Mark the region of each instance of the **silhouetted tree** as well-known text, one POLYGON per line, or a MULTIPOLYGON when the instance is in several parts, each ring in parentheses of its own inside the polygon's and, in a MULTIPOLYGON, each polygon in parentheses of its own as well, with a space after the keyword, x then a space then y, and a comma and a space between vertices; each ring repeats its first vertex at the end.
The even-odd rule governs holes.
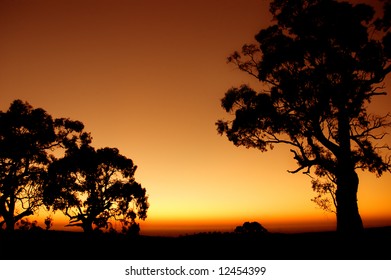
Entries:
POLYGON ((35 109, 26 102, 19 100, 15 100, 11 104, 7 112, 0 112, 0 216, 2 220, 0 223, 0 229, 5 223, 7 231, 13 231, 15 223, 19 220, 33 214, 42 204, 42 187, 48 166, 54 160, 54 154, 60 148, 64 148, 68 147, 78 139, 78 136, 82 134, 83 124, 77 121, 62 118, 58 119, 53 119, 47 112, 40 108, 35 109))
POLYGON ((48 230, 52 227, 53 223, 53 218, 49 216, 47 217, 46 217, 44 221, 45 225, 45 229, 48 230))
POLYGON ((122 233, 128 236, 138 236, 140 231, 140 228, 139 223, 134 222, 136 221, 125 221, 122 226, 122 233))
POLYGON ((236 64, 239 69, 255 77, 264 85, 265 90, 259 93, 246 85, 229 89, 221 103, 223 108, 228 112, 234 114, 234 120, 219 120, 216 124, 219 133, 227 136, 235 145, 259 149, 263 153, 277 144, 286 144, 292 147, 291 151, 298 165, 291 173, 303 172, 318 177, 312 181, 314 190, 332 194, 336 206, 337 232, 355 234, 364 228, 358 211, 357 196, 359 181, 356 169, 368 170, 379 176, 390 170, 390 161, 381 151, 390 148, 382 141, 385 135, 385 128, 390 126, 389 115, 379 116, 368 112, 367 105, 376 96, 385 95, 383 81, 391 69, 390 63, 391 51, 390 36, 388 32, 390 21, 374 18, 374 8, 364 4, 353 5, 349 3, 331 0, 276 0, 270 3, 270 11, 274 17, 276 24, 262 30, 256 35, 257 45, 244 45, 241 52, 234 52, 227 61, 236 64))
POLYGON ((35 219, 33 222, 30 222, 28 218, 24 218, 26 219, 22 219, 15 224, 17 225, 19 230, 26 231, 38 231, 43 230, 39 225, 38 227, 38 223, 35 219))
POLYGON ((137 217, 144 220, 147 213, 148 206, 146 191, 140 184, 135 181, 134 175, 136 168, 132 161, 119 153, 118 149, 112 148, 104 148, 96 150, 87 144, 67 150, 65 157, 52 163, 49 169, 49 178, 44 191, 45 204, 53 207, 53 210, 61 210, 70 220, 69 226, 81 226, 85 232, 90 233, 95 229, 109 228, 109 219, 113 218, 126 224, 134 222, 137 217))
POLYGON ((314 203, 318 205, 319 208, 327 212, 336 213, 337 202, 336 201, 336 192, 337 188, 335 183, 331 181, 323 181, 313 179, 312 182, 312 189, 318 194, 313 198, 310 200, 314 202, 314 203))
POLYGON ((235 233, 244 234, 261 234, 268 233, 267 229, 263 227, 260 223, 256 222, 244 222, 242 226, 237 226, 234 231, 235 233))

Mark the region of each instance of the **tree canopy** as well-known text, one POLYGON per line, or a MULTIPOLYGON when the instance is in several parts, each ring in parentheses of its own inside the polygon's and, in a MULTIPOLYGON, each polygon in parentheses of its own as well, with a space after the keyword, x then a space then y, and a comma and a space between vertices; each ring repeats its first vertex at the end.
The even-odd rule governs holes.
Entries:
POLYGON ((124 228, 134 228, 136 218, 144 220, 147 215, 147 210, 149 206, 146 191, 140 184, 135 181, 134 174, 137 168, 131 160, 120 154, 117 148, 104 148, 96 150, 87 143, 83 143, 80 147, 76 146, 68 150, 64 157, 52 163, 49 169, 48 180, 44 190, 45 204, 53 207, 54 210, 61 210, 70 220, 69 226, 81 226, 85 232, 92 232, 93 228, 108 228, 110 218, 121 222, 124 228))
POLYGON ((247 85, 229 89, 222 100, 221 105, 228 113, 234 114, 233 120, 219 120, 216 124, 219 133, 227 136, 235 145, 258 149, 263 152, 273 148, 277 144, 288 144, 298 167, 292 173, 303 172, 313 176, 313 188, 318 191, 324 191, 332 194, 336 205, 337 223, 337 231, 347 233, 355 233, 362 230, 362 223, 357 204, 357 193, 359 180, 355 169, 369 170, 379 176, 390 170, 390 159, 381 151, 390 150, 389 146, 383 141, 386 134, 386 128, 390 126, 390 115, 380 116, 369 111, 368 106, 372 99, 380 95, 385 95, 384 79, 391 70, 390 61, 391 57, 389 27, 385 18, 375 18, 374 8, 365 4, 355 4, 331 0, 275 0, 270 3, 270 10, 276 23, 262 30, 255 36, 257 44, 245 44, 240 52, 234 52, 227 60, 237 65, 239 69, 253 76, 265 85, 264 90, 259 93, 247 85))
POLYGON ((0 223, 0 228, 5 224, 7 230, 13 231, 16 222, 23 218, 33 214, 42 204, 42 188, 45 180, 48 167, 53 161, 55 157, 53 153, 61 149, 65 149, 77 141, 80 136, 84 135, 82 122, 61 118, 53 119, 46 111, 40 108, 35 109, 29 104, 20 100, 15 100, 11 104, 7 112, 0 112, 0 216, 2 220, 0 223))

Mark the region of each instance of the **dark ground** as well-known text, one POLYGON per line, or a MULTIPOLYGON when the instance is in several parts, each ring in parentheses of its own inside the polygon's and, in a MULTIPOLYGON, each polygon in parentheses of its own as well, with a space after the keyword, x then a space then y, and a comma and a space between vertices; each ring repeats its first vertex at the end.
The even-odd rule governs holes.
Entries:
POLYGON ((11 236, 0 231, 0 259, 5 260, 124 260, 197 260, 242 260, 252 259, 257 260, 353 260, 391 260, 391 227, 387 227, 366 229, 362 236, 354 238, 344 238, 332 232, 290 234, 271 233, 260 235, 241 235, 230 233, 208 233, 174 237, 155 237, 149 236, 127 237, 122 235, 106 234, 87 236, 83 233, 77 232, 45 231, 16 231, 11 236))

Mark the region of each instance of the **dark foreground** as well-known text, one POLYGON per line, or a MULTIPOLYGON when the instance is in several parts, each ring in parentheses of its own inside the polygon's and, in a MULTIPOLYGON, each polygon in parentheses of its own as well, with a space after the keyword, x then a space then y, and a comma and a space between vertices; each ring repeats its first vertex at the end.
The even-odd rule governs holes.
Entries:
POLYGON ((218 233, 200 234, 177 237, 152 237, 148 236, 128 237, 122 235, 104 234, 87 236, 83 233, 75 232, 46 231, 30 232, 16 231, 12 236, 0 232, 0 259, 5 260, 110 260, 172 260, 191 260, 195 259, 208 260, 218 259, 225 260, 244 260, 248 259, 281 260, 391 260, 391 227, 366 229, 362 236, 354 238, 344 238, 333 232, 290 234, 271 233, 262 235, 241 235, 229 233, 218 233))

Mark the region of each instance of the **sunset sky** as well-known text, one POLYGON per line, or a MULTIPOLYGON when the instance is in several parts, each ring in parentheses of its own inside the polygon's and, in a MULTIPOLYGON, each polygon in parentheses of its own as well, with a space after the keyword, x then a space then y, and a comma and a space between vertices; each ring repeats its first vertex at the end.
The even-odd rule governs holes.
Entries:
MULTIPOLYGON (((258 221, 270 231, 286 232, 331 229, 335 229, 335 215, 321 210, 310 200, 315 194, 311 188, 311 178, 301 174, 289 174, 296 166, 288 147, 279 147, 267 153, 236 147, 223 136, 218 135, 215 124, 216 120, 230 118, 220 106, 220 100, 229 88, 246 83, 258 88, 257 81, 236 69, 234 65, 226 63, 226 57, 246 43, 253 43, 255 34, 261 29, 271 24, 271 17, 268 11, 269 1, 260 0, 46 0, 0 0, 0 110, 7 110, 12 100, 19 99, 29 102, 33 107, 41 107, 54 117, 67 117, 84 122, 86 131, 91 132, 94 147, 117 147, 122 154, 132 159, 137 166, 136 180, 147 189, 150 205, 146 221, 141 223, 141 234, 178 234, 218 230, 229 231, 246 221, 258 221)), ((365 226, 391 225, 391 174, 385 174, 381 179, 367 172, 360 172, 359 209, 365 226)), ((391 110, 391 95, 377 98, 371 105, 374 112, 381 114, 391 110)), ((58 212, 54 219, 54 229, 63 229, 68 220, 58 212)), ((43 210, 36 219, 42 221, 49 213, 43 210)))

